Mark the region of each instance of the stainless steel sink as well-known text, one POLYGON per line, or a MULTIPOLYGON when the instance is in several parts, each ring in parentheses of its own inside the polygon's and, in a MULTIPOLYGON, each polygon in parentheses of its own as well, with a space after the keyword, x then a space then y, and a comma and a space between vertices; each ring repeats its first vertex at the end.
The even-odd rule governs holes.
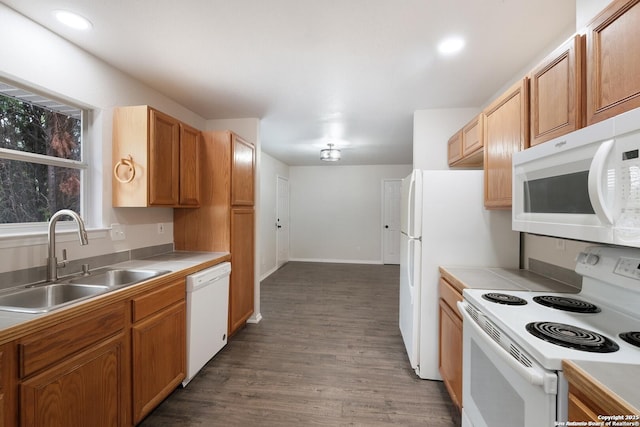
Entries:
POLYGON ((167 270, 143 269, 101 269, 89 274, 63 279, 53 283, 37 283, 0 293, 0 310, 27 313, 45 313, 82 300, 156 277, 171 272, 167 270))
POLYGON ((88 275, 77 277, 67 281, 67 283, 74 284, 92 285, 105 286, 109 288, 120 287, 126 286, 141 282, 171 272, 167 270, 138 269, 111 269, 104 271, 99 271, 88 275))
POLYGON ((44 284, 35 286, 22 288, 11 292, 0 295, 0 310, 28 313, 44 313, 84 299, 104 293, 110 289, 106 286, 93 286, 69 284, 44 284))

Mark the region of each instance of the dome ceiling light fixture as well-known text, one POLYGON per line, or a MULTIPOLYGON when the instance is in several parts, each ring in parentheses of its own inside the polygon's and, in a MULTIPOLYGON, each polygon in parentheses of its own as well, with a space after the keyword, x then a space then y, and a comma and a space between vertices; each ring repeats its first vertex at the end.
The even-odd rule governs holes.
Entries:
POLYGON ((320 152, 320 159, 324 161, 336 161, 340 160, 341 157, 341 153, 339 149, 337 149, 333 148, 334 144, 330 143, 328 144, 329 148, 327 149, 322 149, 320 152))

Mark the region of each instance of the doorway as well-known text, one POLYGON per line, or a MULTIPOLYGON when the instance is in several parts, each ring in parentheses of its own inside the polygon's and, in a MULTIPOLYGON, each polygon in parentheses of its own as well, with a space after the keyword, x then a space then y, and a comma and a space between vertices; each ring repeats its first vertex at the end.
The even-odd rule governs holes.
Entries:
POLYGON ((287 177, 277 176, 276 199, 276 268, 279 268, 288 262, 289 258, 289 182, 287 177))
POLYGON ((383 210, 382 215, 383 225, 383 264, 400 264, 400 226, 401 204, 401 190, 402 180, 398 179, 390 179, 388 180, 383 180, 383 210))

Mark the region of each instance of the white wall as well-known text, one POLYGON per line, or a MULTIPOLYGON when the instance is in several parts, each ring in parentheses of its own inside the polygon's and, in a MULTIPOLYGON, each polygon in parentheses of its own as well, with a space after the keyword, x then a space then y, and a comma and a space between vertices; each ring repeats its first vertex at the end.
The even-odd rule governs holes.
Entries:
POLYGON ((437 170, 448 169, 447 152, 447 143, 450 137, 458 130, 468 123, 481 110, 478 108, 454 108, 450 109, 439 109, 419 110, 414 112, 413 151, 413 168, 418 169, 437 170))
MULTIPOLYGON (((89 245, 81 248, 74 237, 62 236, 58 249, 67 248, 70 260, 117 251, 173 242, 172 208, 111 208, 111 168, 112 111, 115 106, 149 104, 197 128, 204 128, 205 120, 158 92, 142 84, 3 5, 0 3, 0 39, 11 42, 0 43, 0 78, 8 80, 92 109, 91 129, 85 140, 96 168, 90 192, 98 209, 90 218, 86 218, 93 228, 104 230, 89 233, 89 245), (127 240, 112 242, 104 227, 114 223, 123 224, 127 240), (165 234, 160 235, 155 231, 158 222, 167 223, 165 234)), ((46 264, 46 236, 41 234, 26 240, 24 236, 0 237, 0 272, 22 269, 46 264)))
POLYGON ((289 178, 289 166, 282 162, 263 152, 260 179, 260 195, 261 213, 259 217, 261 243, 259 251, 260 265, 259 272, 259 276, 261 280, 266 277, 277 269, 276 223, 277 205, 277 176, 289 178))
POLYGON ((383 165, 379 166, 291 166, 289 170, 290 182, 290 208, 291 222, 290 252, 291 260, 331 262, 382 263, 382 180, 404 178, 411 172, 411 165, 383 165))
POLYGON ((584 27, 603 9, 613 0, 576 0, 576 30, 579 32, 584 27))

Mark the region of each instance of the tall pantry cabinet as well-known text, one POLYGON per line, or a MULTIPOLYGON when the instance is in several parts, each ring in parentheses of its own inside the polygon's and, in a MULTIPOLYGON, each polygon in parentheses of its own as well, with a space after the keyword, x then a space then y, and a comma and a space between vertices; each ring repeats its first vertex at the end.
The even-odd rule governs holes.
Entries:
POLYGON ((200 177, 201 202, 199 209, 174 209, 174 241, 176 250, 211 251, 231 252, 232 273, 230 278, 228 335, 231 335, 244 325, 254 311, 254 278, 255 218, 254 203, 255 147, 231 131, 208 131, 203 133, 203 143, 200 153, 200 177))

